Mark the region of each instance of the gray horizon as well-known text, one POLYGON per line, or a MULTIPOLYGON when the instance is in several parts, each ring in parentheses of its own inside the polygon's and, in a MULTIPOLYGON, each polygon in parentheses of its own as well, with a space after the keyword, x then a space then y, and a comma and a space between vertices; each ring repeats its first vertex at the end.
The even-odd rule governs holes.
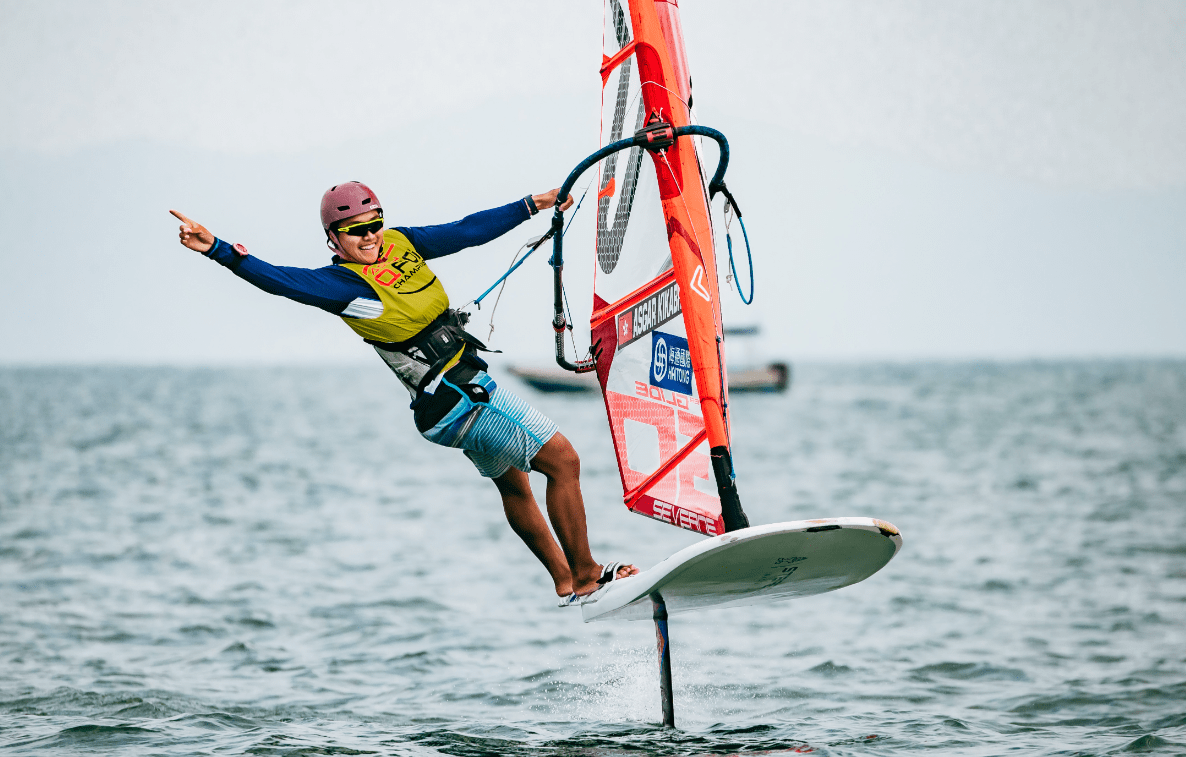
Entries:
MULTIPOLYGON (((284 3, 178 5, 54 3, 0 6, 0 93, 11 106, 0 120, 0 213, 8 230, 0 254, 8 274, 0 279, 0 364, 232 365, 371 361, 370 350, 331 315, 263 294, 176 243, 175 207, 274 264, 316 267, 329 262, 315 211, 327 185, 356 177, 374 187, 399 225, 442 223, 555 186, 598 142, 601 8, 593 2, 498 10, 476 2, 439 5, 284 3), (362 16, 376 41, 340 48, 362 16)), ((1166 1, 990 3, 853 2, 743 3, 724 14, 687 0, 681 8, 700 121, 726 132, 734 149, 728 182, 742 206, 755 250, 756 305, 746 310, 729 288, 723 239, 718 241, 726 320, 763 326, 762 356, 800 361, 1141 359, 1186 357, 1186 30, 1186 4, 1166 1)), ((496 316, 495 342, 513 362, 550 363, 550 272, 539 255, 512 278, 496 316)), ((502 273, 517 248, 547 223, 536 218, 489 245, 433 263, 456 305, 470 299, 502 273)), ((592 215, 584 210, 566 244, 568 292, 578 323, 588 322, 592 215)), ((485 310, 477 313, 475 333, 486 337, 485 310)))

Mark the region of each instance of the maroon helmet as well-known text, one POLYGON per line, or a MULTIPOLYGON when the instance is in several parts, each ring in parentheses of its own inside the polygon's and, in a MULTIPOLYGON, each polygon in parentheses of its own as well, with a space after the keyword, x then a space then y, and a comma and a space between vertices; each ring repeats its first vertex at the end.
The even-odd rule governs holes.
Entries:
POLYGON ((352 181, 331 187, 322 196, 320 214, 323 227, 328 233, 333 223, 372 210, 378 210, 382 215, 382 206, 370 188, 360 182, 352 181))

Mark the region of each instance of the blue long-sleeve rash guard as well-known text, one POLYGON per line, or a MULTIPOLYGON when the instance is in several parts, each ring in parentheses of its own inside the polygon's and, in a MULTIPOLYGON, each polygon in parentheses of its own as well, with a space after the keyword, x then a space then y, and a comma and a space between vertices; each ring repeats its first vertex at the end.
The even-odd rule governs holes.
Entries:
MULTIPOLYGON (((330 266, 314 269, 271 265, 255 256, 239 256, 227 242, 216 238, 215 246, 205 254, 253 285, 267 292, 322 309, 339 316, 356 299, 375 299, 374 292, 364 280, 352 271, 337 264, 337 257, 330 266)), ((503 206, 475 213, 455 222, 431 226, 394 228, 407 237, 418 253, 426 259, 438 258, 492 241, 530 218, 531 214, 525 198, 503 206)))

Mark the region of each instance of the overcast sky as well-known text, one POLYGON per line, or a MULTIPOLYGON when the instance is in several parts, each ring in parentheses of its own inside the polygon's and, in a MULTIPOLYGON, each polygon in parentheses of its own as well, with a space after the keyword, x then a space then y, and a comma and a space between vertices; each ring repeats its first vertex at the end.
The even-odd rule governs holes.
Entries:
MULTIPOLYGON (((447 3, 0 2, 0 217, 7 231, 0 245, 0 362, 268 362, 367 359, 366 348, 334 317, 262 294, 177 244, 169 207, 177 207, 276 264, 316 266, 327 262, 316 213, 325 186, 356 177, 376 188, 392 220, 407 224, 438 223, 555 186, 598 141, 601 7, 595 0, 500 3, 454 1, 447 3)), ((1042 2, 682 2, 681 7, 700 120, 727 133, 735 156, 729 179, 749 222, 760 284, 752 310, 729 302, 729 319, 765 326, 768 353, 793 358, 1037 357, 1186 354, 1186 1, 1042 2)), ((541 259, 515 277, 499 310, 496 339, 519 363, 548 360, 548 270, 541 259)), ((457 304, 473 297, 546 222, 538 219, 495 243, 434 265, 457 304)), ((592 235, 576 226, 567 249, 575 296, 586 313, 592 235)))

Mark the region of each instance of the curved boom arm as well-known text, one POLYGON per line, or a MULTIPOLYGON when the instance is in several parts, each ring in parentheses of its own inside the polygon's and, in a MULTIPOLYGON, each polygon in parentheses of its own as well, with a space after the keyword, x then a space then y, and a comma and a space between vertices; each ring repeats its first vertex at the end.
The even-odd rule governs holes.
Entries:
MULTIPOLYGON (((596 362, 599 352, 595 345, 593 357, 573 363, 566 360, 563 337, 565 329, 570 328, 565 315, 562 284, 564 215, 560 207, 566 201, 574 185, 584 172, 611 154, 636 146, 654 150, 656 146, 648 136, 648 129, 643 129, 630 138, 617 141, 603 147, 583 160, 572 170, 559 189, 552 222, 553 253, 551 263, 554 269, 554 311, 553 328, 556 333, 556 362, 564 369, 579 373, 589 372, 596 369, 596 362)), ((724 177, 729 161, 729 146, 726 137, 717 130, 697 124, 670 129, 671 141, 679 137, 697 135, 711 138, 718 143, 720 150, 717 169, 709 183, 709 201, 718 192, 724 193, 740 218, 740 212, 724 182, 724 177)))

